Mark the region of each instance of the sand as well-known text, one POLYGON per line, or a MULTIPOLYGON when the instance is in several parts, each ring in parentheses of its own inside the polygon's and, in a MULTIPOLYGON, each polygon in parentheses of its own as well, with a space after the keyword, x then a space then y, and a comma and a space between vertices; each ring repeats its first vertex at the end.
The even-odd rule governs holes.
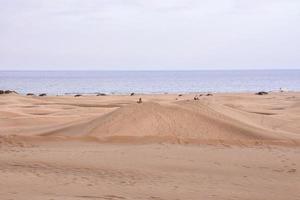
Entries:
POLYGON ((156 199, 291 199, 300 199, 300 168, 300 93, 294 92, 272 93, 261 96, 248 93, 231 94, 227 93, 210 96, 202 96, 197 100, 193 100, 194 94, 186 94, 179 96, 175 94, 155 95, 136 95, 132 96, 122 95, 100 96, 86 95, 78 97, 68 96, 51 96, 41 97, 12 94, 0 95, 0 199, 156 199), (143 103, 136 103, 141 96, 143 103))

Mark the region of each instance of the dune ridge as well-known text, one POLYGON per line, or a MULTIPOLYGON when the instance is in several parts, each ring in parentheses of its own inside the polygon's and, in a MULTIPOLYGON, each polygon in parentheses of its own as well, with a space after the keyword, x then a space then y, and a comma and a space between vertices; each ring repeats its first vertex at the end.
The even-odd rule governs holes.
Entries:
POLYGON ((265 97, 259 97, 249 94, 230 95, 226 94, 220 94, 213 97, 204 97, 197 101, 191 100, 192 95, 186 95, 180 99, 175 98, 175 95, 143 95, 144 103, 139 104, 135 102, 136 97, 119 96, 97 97, 88 96, 76 99, 69 96, 55 97, 27 97, 16 95, 7 95, 1 97, 0 106, 5 108, 1 110, 2 120, 1 125, 5 127, 0 133, 0 135, 12 135, 34 137, 41 139, 59 138, 64 139, 80 139, 85 141, 139 143, 160 142, 183 143, 194 143, 255 144, 274 144, 299 145, 300 137, 299 138, 300 128, 295 122, 299 119, 299 94, 277 94, 265 97))

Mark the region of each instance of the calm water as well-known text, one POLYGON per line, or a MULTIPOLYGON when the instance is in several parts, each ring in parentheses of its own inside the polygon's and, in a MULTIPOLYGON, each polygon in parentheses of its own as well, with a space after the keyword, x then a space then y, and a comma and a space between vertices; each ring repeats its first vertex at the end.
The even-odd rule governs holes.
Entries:
POLYGON ((120 71, 46 71, 0 71, 0 89, 6 89, 15 90, 21 93, 26 93, 30 92, 37 93, 61 94, 68 93, 95 93, 97 92, 123 94, 132 92, 141 93, 164 93, 209 92, 232 92, 270 90, 277 90, 280 88, 286 88, 295 91, 300 91, 300 70, 266 70, 262 71, 258 70, 241 71, 236 70, 232 71, 120 71))

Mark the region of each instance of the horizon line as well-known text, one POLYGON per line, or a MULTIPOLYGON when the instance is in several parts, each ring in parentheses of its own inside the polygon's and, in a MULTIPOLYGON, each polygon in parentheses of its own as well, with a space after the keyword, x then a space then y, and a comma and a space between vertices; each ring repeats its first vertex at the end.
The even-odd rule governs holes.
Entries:
POLYGON ((156 71, 167 71, 165 72, 172 71, 265 71, 274 70, 278 71, 287 70, 300 70, 300 68, 290 68, 286 69, 282 68, 278 68, 258 69, 250 69, 246 68, 248 69, 165 69, 140 69, 110 69, 112 70, 104 69, 52 69, 27 69, 0 69, 0 71, 5 72, 24 71, 24 72, 29 71, 38 71, 43 72, 43 71, 47 72, 56 71, 96 71, 123 72, 121 71, 126 72, 132 71, 132 72, 136 71, 138 72, 143 71, 147 72, 156 71))

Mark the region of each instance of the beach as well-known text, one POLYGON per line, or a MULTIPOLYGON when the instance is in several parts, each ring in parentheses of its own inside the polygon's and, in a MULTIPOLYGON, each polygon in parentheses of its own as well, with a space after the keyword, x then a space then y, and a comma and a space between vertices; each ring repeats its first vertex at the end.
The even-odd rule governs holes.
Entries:
POLYGON ((253 93, 212 93, 166 94, 101 95, 76 95, 44 96, 9 94, 0 95, 0 183, 0 199, 151 199, 299 199, 300 176, 299 172, 300 160, 300 92, 271 92, 264 95, 257 95, 253 93))
POLYGON ((206 1, 193 0, 159 1, 119 1, 97 0, 77 1, 0 0, 0 185, 0 200, 300 200, 300 25, 300 1, 273 0, 257 1, 218 0, 206 1))

